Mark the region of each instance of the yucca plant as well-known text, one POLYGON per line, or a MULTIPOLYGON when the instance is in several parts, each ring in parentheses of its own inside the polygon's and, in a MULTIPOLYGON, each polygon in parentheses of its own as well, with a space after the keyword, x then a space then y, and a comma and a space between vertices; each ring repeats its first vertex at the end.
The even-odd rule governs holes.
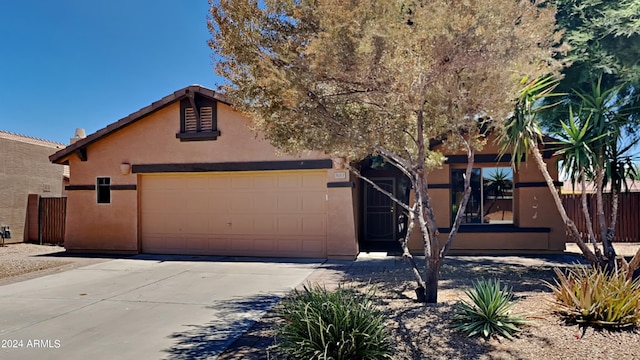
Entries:
POLYGON ((391 359, 391 342, 385 326, 385 316, 373 303, 373 289, 365 294, 340 287, 334 291, 329 291, 317 285, 304 287, 302 291, 297 290, 282 302, 276 315, 285 320, 285 324, 276 329, 275 350, 288 358, 297 359, 336 359, 391 359))
POLYGON ((554 284, 544 282, 554 293, 554 310, 569 321, 583 325, 591 325, 603 327, 627 327, 640 323, 640 279, 633 280, 628 278, 626 273, 617 268, 610 271, 592 267, 580 266, 573 269, 569 269, 566 274, 556 268, 554 270, 557 276, 554 284))
POLYGON ((480 334, 486 337, 495 334, 501 335, 509 339, 513 339, 513 335, 521 331, 520 326, 528 323, 523 317, 511 314, 511 310, 514 303, 511 289, 506 285, 501 288, 500 280, 494 279, 486 280, 482 279, 474 282, 473 288, 465 291, 465 293, 469 299, 463 300, 457 304, 453 318, 454 322, 454 330, 460 331, 468 334, 469 337, 480 334))

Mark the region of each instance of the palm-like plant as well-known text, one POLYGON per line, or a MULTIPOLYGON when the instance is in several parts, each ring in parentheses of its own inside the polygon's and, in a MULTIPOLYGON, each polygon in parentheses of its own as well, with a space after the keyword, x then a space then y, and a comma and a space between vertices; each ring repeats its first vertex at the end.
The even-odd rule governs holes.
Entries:
MULTIPOLYGON (((602 81, 602 76, 593 84, 590 92, 583 92, 575 91, 576 96, 581 100, 581 107, 579 112, 575 117, 571 112, 569 121, 587 119, 581 123, 582 131, 578 133, 570 127, 563 125, 563 132, 560 136, 564 135, 565 139, 561 153, 565 156, 565 164, 564 169, 570 176, 572 180, 577 179, 584 183, 586 176, 595 181, 596 199, 596 219, 600 230, 599 235, 604 252, 602 257, 596 248, 596 253, 600 259, 600 265, 612 269, 615 265, 616 252, 612 243, 617 219, 618 195, 626 184, 627 166, 631 161, 630 151, 637 141, 632 141, 623 147, 619 146, 624 138, 624 130, 630 115, 627 105, 629 98, 622 95, 623 85, 616 86, 603 90, 602 81), (603 191, 608 184, 611 188, 612 206, 610 218, 605 217, 603 191), (582 157, 580 163, 574 163, 578 156, 582 157)), ((593 228, 588 213, 585 190, 583 185, 582 196, 582 206, 589 228, 590 236, 593 237, 593 228)), ((595 239, 591 240, 596 247, 595 239)), ((640 261, 639 257, 634 264, 640 261)))
MULTIPOLYGON (((539 118, 540 112, 560 102, 542 105, 541 99, 565 95, 552 93, 558 81, 548 77, 531 82, 523 88, 514 113, 501 137, 501 153, 509 151, 514 155, 512 159, 513 164, 517 169, 522 158, 531 155, 545 179, 558 210, 570 236, 576 243, 588 261, 595 266, 612 269, 615 265, 616 253, 612 243, 617 214, 617 196, 622 182, 629 172, 630 157, 625 154, 634 146, 634 141, 622 148, 618 147, 629 115, 626 104, 628 99, 620 95, 621 86, 606 90, 602 90, 601 79, 594 83, 590 93, 574 92, 582 103, 578 112, 574 114, 573 108, 569 106, 569 119, 565 122, 561 122, 562 131, 555 135, 562 139, 557 153, 564 157, 563 167, 571 179, 582 183, 582 207, 587 223, 591 223, 586 201, 585 179, 594 179, 596 183, 597 211, 596 219, 599 224, 603 253, 598 247, 592 225, 589 226, 589 235, 594 248, 593 251, 586 245, 572 220, 568 217, 552 179, 545 165, 539 147, 542 143, 542 134, 539 118), (610 220, 607 224, 602 193, 607 181, 612 183, 613 207, 610 220)), ((627 276, 631 277, 633 270, 640 265, 640 248, 630 263, 623 262, 623 267, 628 267, 627 276)))
POLYGON ((589 262, 595 265, 599 263, 599 259, 589 248, 582 239, 580 233, 574 223, 568 216, 563 206, 562 201, 544 161, 540 147, 543 143, 543 136, 540 121, 540 115, 543 110, 556 106, 559 102, 543 104, 541 100, 564 95, 553 92, 559 81, 552 77, 546 77, 534 80, 524 86, 521 92, 515 107, 513 116, 507 121, 504 130, 500 136, 501 155, 508 152, 512 153, 512 166, 516 169, 520 167, 521 161, 531 155, 535 163, 542 174, 553 198, 555 204, 569 235, 576 243, 589 262))

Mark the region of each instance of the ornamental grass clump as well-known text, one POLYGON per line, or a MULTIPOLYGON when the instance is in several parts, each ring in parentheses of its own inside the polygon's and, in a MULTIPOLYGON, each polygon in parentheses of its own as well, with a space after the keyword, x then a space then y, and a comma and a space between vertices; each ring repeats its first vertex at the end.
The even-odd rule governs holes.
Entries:
POLYGON ((469 337, 480 334, 486 337, 496 334, 501 335, 509 339, 513 339, 513 335, 521 331, 520 326, 528 322, 520 316, 514 315, 510 312, 514 303, 512 291, 506 285, 502 288, 499 280, 494 279, 486 280, 482 279, 474 283, 473 288, 465 291, 469 299, 463 300, 456 305, 455 312, 453 317, 454 323, 454 330, 460 331, 466 333, 469 337))
POLYGON ((390 338, 385 326, 385 315, 373 304, 373 290, 365 294, 340 287, 334 291, 329 291, 317 285, 312 287, 305 286, 302 291, 295 290, 292 295, 284 300, 276 314, 285 321, 277 330, 275 350, 287 358, 298 359, 391 359, 391 345, 390 338))
POLYGON ((617 268, 611 271, 585 266, 580 266, 573 269, 569 269, 566 274, 556 268, 554 270, 557 276, 555 284, 545 283, 554 293, 554 311, 564 317, 568 322, 575 323, 585 326, 595 326, 611 328, 616 328, 632 326, 640 324, 640 279, 633 280, 628 278, 626 273, 617 268))

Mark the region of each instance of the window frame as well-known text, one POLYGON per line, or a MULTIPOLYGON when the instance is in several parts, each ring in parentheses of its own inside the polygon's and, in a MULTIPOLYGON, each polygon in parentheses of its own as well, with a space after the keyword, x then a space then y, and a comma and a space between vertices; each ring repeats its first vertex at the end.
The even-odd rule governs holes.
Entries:
POLYGON ((112 203, 111 185, 111 177, 107 176, 97 176, 96 179, 96 203, 100 205, 107 205, 112 203), (105 187, 107 188, 107 193, 108 199, 102 199, 101 196, 102 192, 105 187), (108 182, 105 184, 101 184, 101 180, 105 180, 108 182))
MULTIPOLYGON (((483 226, 492 225, 490 226, 503 225, 510 226, 515 225, 516 221, 515 216, 515 185, 513 168, 512 170, 509 166, 503 166, 495 165, 487 166, 474 164, 472 171, 472 177, 474 171, 479 170, 479 177, 480 189, 476 192, 479 197, 480 202, 479 207, 479 222, 462 222, 460 226, 466 226, 470 225, 483 226), (506 200, 511 200, 511 209, 512 217, 510 222, 485 222, 485 217, 484 213, 487 209, 487 204, 484 202, 489 200, 488 196, 485 200, 485 184, 484 180, 486 180, 485 169, 501 169, 499 168, 509 169, 510 173, 509 179, 511 182, 510 195, 502 198, 506 200)), ((466 167, 456 167, 450 169, 451 188, 450 197, 451 212, 450 225, 455 221, 456 211, 459 202, 455 202, 456 194, 461 192, 456 191, 456 184, 454 172, 460 172, 464 174, 466 167)), ((471 197, 467 206, 467 211, 472 200, 471 197)), ((474 190, 472 181, 472 192, 471 196, 473 197, 474 190)))

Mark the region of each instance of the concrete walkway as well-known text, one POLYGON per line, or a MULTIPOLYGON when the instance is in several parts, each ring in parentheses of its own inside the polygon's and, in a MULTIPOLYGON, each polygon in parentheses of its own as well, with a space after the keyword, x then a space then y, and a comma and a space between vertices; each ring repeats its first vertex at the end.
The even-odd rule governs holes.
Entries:
POLYGON ((300 284, 322 264, 324 260, 268 259, 148 256, 118 259, 0 287, 0 359, 207 359, 214 358, 246 330, 285 294, 300 284))

